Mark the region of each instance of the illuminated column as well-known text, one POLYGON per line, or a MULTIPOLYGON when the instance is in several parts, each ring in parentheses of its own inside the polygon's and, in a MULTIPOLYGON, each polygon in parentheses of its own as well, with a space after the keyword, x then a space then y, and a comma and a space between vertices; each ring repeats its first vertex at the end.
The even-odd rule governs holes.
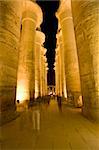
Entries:
POLYGON ((45 70, 44 72, 45 68, 45 56, 44 55, 46 54, 46 50, 43 46, 42 49, 42 57, 41 55, 42 59, 42 95, 44 96, 45 95, 45 91, 44 86, 45 88, 45 81, 44 83, 45 79, 45 72, 44 74, 45 70))
POLYGON ((80 96, 81 96, 80 79, 79 72, 78 61, 76 45, 74 31, 72 15, 71 10, 71 0, 62 0, 60 6, 58 10, 57 15, 58 16, 62 31, 64 47, 65 64, 66 75, 66 79, 67 91, 68 95, 71 94, 72 94, 73 100, 74 98, 75 106, 79 105, 78 104, 78 101, 77 101, 80 96))
POLYGON ((42 48, 41 46, 40 53, 40 95, 42 98, 42 48))
POLYGON ((40 93, 40 72, 41 74, 40 70, 41 60, 40 54, 41 56, 41 47, 43 44, 45 40, 45 36, 44 33, 43 33, 40 31, 36 31, 36 42, 35 57, 35 98, 38 98, 36 97, 41 96, 40 93))
POLYGON ((58 58, 59 70, 59 92, 60 90, 59 95, 62 96, 62 65, 61 54, 61 50, 59 45, 59 50, 58 54, 59 52, 58 58))
POLYGON ((61 57, 61 53, 60 48, 59 46, 59 50, 58 54, 59 52, 58 59, 59 71, 59 95, 62 96, 62 72, 61 65, 62 67, 61 57))
POLYGON ((57 62, 58 58, 58 54, 56 49, 55 48, 56 53, 55 58, 55 78, 56 76, 55 80, 56 84, 55 82, 56 88, 56 95, 58 95, 59 88, 59 84, 58 73, 59 75, 58 70, 58 60, 57 62))
POLYGON ((40 72, 40 88, 41 98, 43 95, 43 61, 42 50, 43 48, 41 46, 41 59, 40 72))
POLYGON ((44 85, 45 95, 47 95, 47 64, 48 66, 47 61, 46 55, 45 57, 44 60, 45 58, 44 69, 44 85))
MULTIPOLYGON (((43 51, 42 52, 42 96, 44 96, 44 91, 45 93, 44 88, 44 58, 43 51)), ((43 50, 43 48, 41 49, 43 50)))
MULTIPOLYGON (((63 42, 60 43, 60 45, 62 50, 61 54, 62 52, 62 59, 61 57, 62 61, 62 70, 63 74, 62 78, 63 84, 62 83, 63 91, 63 95, 66 99, 67 97, 67 93, 66 84, 66 80, 65 69, 64 56, 64 49, 63 42)), ((61 38, 62 38, 62 37, 61 36, 61 38)))
MULTIPOLYGON (((55 55, 55 78, 56 86, 55 84, 56 88, 55 87, 56 90, 56 95, 59 95, 60 91, 59 93, 60 89, 60 85, 59 87, 60 83, 60 79, 59 66, 59 54, 58 41, 57 43, 56 46, 57 44, 55 51, 56 52, 55 55)), ((56 36, 57 38, 57 35, 56 36)))
POLYGON ((60 96, 62 96, 62 79, 61 66, 61 59, 60 50, 58 46, 56 49, 56 67, 57 73, 56 71, 57 77, 57 82, 56 80, 57 84, 57 94, 60 96))
POLYGON ((45 96, 45 61, 44 57, 45 58, 44 54, 42 59, 43 59, 43 65, 42 78, 42 85, 43 89, 42 87, 43 96, 45 96))
POLYGON ((57 75, 56 71, 57 73, 56 66, 56 55, 55 57, 55 61, 54 65, 55 75, 55 93, 57 96, 57 75))
POLYGON ((46 91, 46 95, 48 95, 47 88, 47 80, 48 68, 48 63, 46 62, 45 75, 45 83, 46 85, 45 89, 46 91))
POLYGON ((55 94, 58 95, 58 91, 57 86, 58 88, 57 83, 57 74, 58 76, 57 67, 56 56, 55 57, 54 69, 55 71, 55 94))
POLYGON ((76 2, 72 0, 72 6, 74 21, 75 31, 77 44, 79 61, 80 65, 80 72, 81 84, 83 99, 83 114, 88 117, 93 119, 99 121, 99 2, 98 0, 88 1, 76 1, 76 2), (79 8, 79 14, 77 11, 79 8))
MULTIPOLYGON (((11 111, 15 110, 15 96, 17 77, 18 58, 18 53, 20 34, 20 23, 21 17, 22 5, 21 1, 17 0, 11 1, 2 1, 4 0, 0 1, 0 112, 2 113, 7 111, 11 111)), ((0 113, 0 117, 3 117, 0 113)), ((8 115, 7 112, 6 115, 8 115)))
MULTIPOLYGON (((61 58, 60 61, 61 59, 61 65, 60 63, 61 67, 60 70, 61 74, 61 78, 62 90, 62 97, 63 95, 66 99, 67 97, 66 85, 66 81, 65 70, 64 57, 64 51, 63 42, 62 35, 62 31, 59 31, 57 34, 57 43, 59 46, 59 48, 60 54, 59 54, 61 58)), ((57 72, 56 73, 57 75, 57 72)))
POLYGON ((40 90, 41 96, 44 96, 44 92, 42 91, 44 91, 43 86, 44 88, 44 55, 46 52, 46 50, 42 45, 41 50, 41 61, 40 65, 41 63, 40 68, 40 90))
POLYGON ((22 23, 22 29, 21 42, 20 46, 19 63, 18 71, 17 88, 17 95, 16 99, 17 99, 21 101, 27 100, 34 99, 35 85, 35 41, 36 27, 37 27, 41 24, 42 20, 42 12, 40 8, 37 4, 30 1, 24 1, 23 6, 22 23))
POLYGON ((46 87, 45 80, 45 69, 46 57, 44 57, 44 91, 45 91, 44 95, 46 95, 46 90, 45 92, 46 87))

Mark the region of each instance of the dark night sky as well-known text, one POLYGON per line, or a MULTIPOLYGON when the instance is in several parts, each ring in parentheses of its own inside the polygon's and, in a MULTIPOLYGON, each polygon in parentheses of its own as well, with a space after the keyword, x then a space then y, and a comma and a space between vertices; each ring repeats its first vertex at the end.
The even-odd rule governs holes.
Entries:
POLYGON ((48 74, 48 84, 51 85, 55 84, 55 74, 53 69, 54 67, 55 56, 56 40, 56 36, 58 25, 58 21, 55 15, 55 13, 57 10, 59 6, 59 2, 58 0, 54 1, 56 0, 49 0, 51 1, 45 0, 37 0, 36 2, 38 3, 41 8, 43 12, 43 23, 41 25, 41 31, 44 32, 46 38, 45 39, 44 47, 47 49, 47 53, 46 53, 48 64, 49 69, 48 74))

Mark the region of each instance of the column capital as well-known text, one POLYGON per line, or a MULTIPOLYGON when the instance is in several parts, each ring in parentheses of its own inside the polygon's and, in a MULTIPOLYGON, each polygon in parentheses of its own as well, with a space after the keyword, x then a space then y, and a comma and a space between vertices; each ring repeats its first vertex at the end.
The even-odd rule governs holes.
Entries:
POLYGON ((57 14, 60 14, 67 10, 71 10, 71 0, 60 0, 60 5, 58 9, 57 14))
POLYGON ((56 71, 56 68, 54 66, 53 70, 56 71))
POLYGON ((45 34, 43 32, 36 30, 36 43, 42 45, 44 43, 45 39, 45 34))
POLYGON ((42 52, 42 55, 45 55, 47 51, 47 49, 42 46, 42 50, 41 48, 42 52))
POLYGON ((47 72, 49 69, 47 66, 46 68, 47 72))
POLYGON ((54 67, 55 69, 56 67, 56 62, 55 60, 54 67))
POLYGON ((57 44, 60 45, 62 43, 63 43, 62 35, 62 31, 61 31, 57 33, 56 36, 57 40, 57 44))
POLYGON ((72 19, 71 5, 71 0, 61 0, 60 3, 60 5, 58 11, 56 12, 56 16, 60 21, 61 23, 61 25, 64 20, 72 19))
POLYGON ((48 62, 46 60, 46 67, 48 67, 48 62))
POLYGON ((36 23, 36 26, 39 27, 42 22, 43 18, 43 16, 42 11, 38 4, 34 3, 36 2, 28 1, 23 1, 23 10, 22 11, 23 13, 28 11, 28 13, 25 13, 25 15, 23 15, 22 22, 26 20, 30 20, 36 23), (29 12, 33 12, 30 14, 29 13, 29 12), (34 16, 35 13, 35 18, 34 16))
POLYGON ((59 46, 55 49, 56 55, 57 55, 59 51, 59 46))
POLYGON ((46 56, 44 56, 45 62, 46 65, 47 60, 46 56))

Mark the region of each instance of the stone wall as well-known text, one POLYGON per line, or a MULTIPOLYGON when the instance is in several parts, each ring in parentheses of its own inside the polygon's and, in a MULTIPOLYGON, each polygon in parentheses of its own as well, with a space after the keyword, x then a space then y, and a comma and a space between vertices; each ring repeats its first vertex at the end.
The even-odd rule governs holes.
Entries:
POLYGON ((22 5, 21 1, 15 0, 14 3, 11 1, 0 1, 0 96, 1 112, 6 111, 10 109, 15 109, 15 96, 16 86, 17 76, 18 58, 19 47, 20 31, 20 25, 21 9, 22 5))
POLYGON ((83 114, 86 116, 95 120, 99 120, 99 4, 98 0, 94 0, 90 1, 89 0, 85 1, 78 1, 72 0, 72 7, 74 23, 76 38, 78 54, 80 69, 80 74, 81 84, 83 99, 84 106, 83 107, 83 114), (78 12, 79 10, 79 14, 78 12))

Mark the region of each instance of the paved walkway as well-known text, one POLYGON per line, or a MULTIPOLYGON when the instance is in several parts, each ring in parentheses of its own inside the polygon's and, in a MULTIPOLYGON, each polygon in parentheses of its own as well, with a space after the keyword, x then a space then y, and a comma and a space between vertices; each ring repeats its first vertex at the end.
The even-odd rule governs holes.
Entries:
POLYGON ((15 120, 2 126, 0 129, 1 133, 0 137, 1 143, 1 150, 99 150, 99 124, 95 124, 91 122, 82 116, 81 111, 82 110, 78 109, 68 106, 65 104, 62 105, 62 110, 58 108, 57 102, 53 98, 48 106, 48 104, 44 104, 39 106, 36 106, 26 111, 22 112, 22 114, 15 120))

